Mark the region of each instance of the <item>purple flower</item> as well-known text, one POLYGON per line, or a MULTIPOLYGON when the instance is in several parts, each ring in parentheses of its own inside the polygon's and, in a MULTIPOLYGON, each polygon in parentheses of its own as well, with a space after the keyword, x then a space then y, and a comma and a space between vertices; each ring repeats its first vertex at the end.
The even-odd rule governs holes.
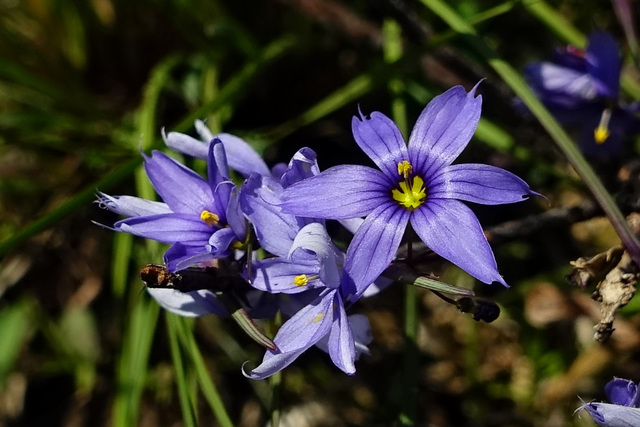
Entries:
POLYGON ((637 107, 619 105, 618 101, 621 60, 616 42, 610 35, 604 32, 595 32, 589 36, 586 52, 570 46, 557 54, 553 62, 542 62, 532 64, 526 67, 525 72, 528 81, 533 90, 560 122, 580 129, 579 142, 584 153, 588 155, 608 155, 620 151, 625 137, 640 130, 640 123, 635 116, 637 107))
POLYGON ((337 166, 291 186, 284 191, 282 208, 286 212, 300 216, 339 219, 367 216, 364 222, 358 229, 348 249, 345 264, 344 294, 352 301, 356 300, 393 260, 408 222, 429 248, 485 283, 499 282, 507 286, 498 272, 494 256, 475 215, 461 200, 489 205, 517 202, 535 194, 523 180, 500 168, 478 164, 451 165, 469 142, 477 126, 481 109, 481 96, 474 97, 475 88, 469 94, 458 85, 432 100, 420 116, 412 132, 407 146, 397 126, 382 113, 374 112, 368 117, 353 117, 352 128, 356 142, 380 169, 350 165, 337 166))
POLYGON ((234 245, 244 241, 246 234, 246 222, 239 208, 239 202, 236 187, 230 180, 224 149, 220 140, 215 140, 209 145, 208 158, 208 180, 204 179, 194 172, 159 151, 154 151, 150 158, 145 156, 145 170, 155 189, 162 199, 163 203, 150 201, 130 196, 110 196, 103 193, 99 198, 99 202, 108 209, 129 218, 114 223, 114 229, 172 245, 165 254, 165 261, 170 271, 182 270, 190 266, 227 256, 234 245))
MULTIPOLYGON (((311 346, 316 345, 329 353, 334 364, 347 374, 355 373, 355 360, 363 353, 368 353, 367 345, 371 340, 368 321, 361 315, 347 316, 341 291, 341 267, 344 255, 335 247, 322 224, 315 222, 304 226, 297 235, 286 258, 273 258, 265 260, 256 265, 256 274, 252 283, 257 288, 271 292, 292 294, 294 310, 291 317, 280 328, 274 339, 277 350, 267 350, 261 364, 244 375, 253 379, 263 379, 285 368, 311 346), (311 295, 312 301, 296 305, 294 300, 301 293, 311 295)), ((287 315, 288 310, 283 306, 283 312, 287 315)))
POLYGON ((605 385, 605 392, 608 398, 611 403, 600 403, 594 402, 586 403, 578 408, 576 412, 586 410, 599 426, 608 427, 634 427, 640 425, 640 392, 638 385, 629 380, 619 378, 615 378, 605 385))

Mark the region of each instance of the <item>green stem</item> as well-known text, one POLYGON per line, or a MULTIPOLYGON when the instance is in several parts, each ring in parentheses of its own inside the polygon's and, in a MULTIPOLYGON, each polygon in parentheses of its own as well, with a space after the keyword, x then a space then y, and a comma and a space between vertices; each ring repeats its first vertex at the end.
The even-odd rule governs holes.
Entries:
POLYGON ((457 13, 441 0, 420 0, 424 4, 441 18, 453 29, 462 35, 465 39, 489 64, 525 104, 546 130, 558 146, 600 205, 620 237, 622 242, 635 262, 640 266, 640 243, 627 224, 625 219, 612 198, 573 142, 547 110, 537 98, 517 71, 499 57, 496 52, 487 45, 482 38, 478 36, 474 28, 465 22, 457 13))

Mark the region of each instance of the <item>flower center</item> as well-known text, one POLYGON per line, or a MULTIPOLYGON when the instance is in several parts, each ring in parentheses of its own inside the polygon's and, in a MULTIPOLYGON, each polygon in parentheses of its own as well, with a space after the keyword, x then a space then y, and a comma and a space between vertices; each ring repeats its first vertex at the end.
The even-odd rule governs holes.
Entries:
POLYGON ((599 123, 596 129, 594 129, 594 138, 597 144, 603 144, 608 138, 610 134, 608 129, 609 123, 611 116, 611 108, 606 108, 603 112, 599 123))
POLYGON ((406 208, 410 210, 414 210, 424 203, 427 196, 426 190, 424 186, 424 180, 419 176, 413 176, 412 181, 410 178, 412 171, 412 165, 407 161, 403 161, 398 164, 398 174, 405 179, 398 184, 399 188, 393 189, 392 194, 393 199, 406 208))
POLYGON ((218 226, 219 224, 220 218, 218 215, 207 210, 203 210, 200 215, 200 219, 208 225, 211 226, 218 226))

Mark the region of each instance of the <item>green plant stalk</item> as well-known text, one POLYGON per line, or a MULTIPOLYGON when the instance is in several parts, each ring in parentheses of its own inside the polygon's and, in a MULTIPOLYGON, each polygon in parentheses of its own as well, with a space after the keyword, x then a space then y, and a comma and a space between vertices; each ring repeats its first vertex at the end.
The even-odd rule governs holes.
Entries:
POLYGON ((182 415, 182 419, 186 427, 194 427, 197 425, 193 407, 190 403, 189 389, 189 385, 186 379, 182 357, 178 341, 178 333, 179 327, 178 323, 180 320, 177 316, 169 312, 165 312, 165 318, 169 339, 169 344, 171 352, 179 398, 182 415))
POLYGON ((214 383, 206 366, 197 344, 192 330, 184 327, 184 320, 180 319, 183 326, 180 337, 182 339, 183 345, 190 357, 204 396, 218 422, 221 427, 233 427, 234 425, 229 416, 219 393, 214 383))
POLYGON ((546 130, 564 154, 584 183, 591 191, 596 200, 602 208, 620 237, 623 244, 635 262, 640 266, 640 243, 627 224, 624 217, 607 191, 577 147, 548 111, 537 98, 517 71, 499 57, 496 52, 487 45, 482 38, 478 36, 474 28, 465 22, 457 13, 441 0, 421 0, 423 4, 445 21, 449 26, 460 34, 489 64, 495 71, 525 104, 546 130))
MULTIPOLYGON (((417 288, 413 286, 405 286, 404 315, 404 330, 405 338, 404 359, 402 377, 402 402, 399 417, 400 424, 404 426, 415 425, 416 421, 418 365, 417 342, 418 323, 417 312, 417 288)), ((385 62, 391 64, 401 59, 402 55, 402 36, 400 27, 394 20, 388 19, 383 22, 383 53, 385 62)), ((404 83, 400 77, 394 76, 388 81, 388 89, 392 97, 392 114, 394 121, 406 139, 408 131, 406 112, 406 105, 401 95, 404 91, 404 83)))

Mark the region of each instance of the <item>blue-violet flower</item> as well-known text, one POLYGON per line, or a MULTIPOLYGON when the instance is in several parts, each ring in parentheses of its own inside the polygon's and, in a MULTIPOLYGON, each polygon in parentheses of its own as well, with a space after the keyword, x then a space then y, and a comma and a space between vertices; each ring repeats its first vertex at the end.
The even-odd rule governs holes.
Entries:
POLYGON ((357 230, 347 252, 344 268, 344 294, 354 302, 393 260, 409 221, 416 233, 429 248, 485 283, 499 282, 507 286, 498 272, 494 256, 475 215, 461 200, 488 205, 517 202, 535 194, 521 178, 500 168, 479 164, 451 165, 469 142, 478 124, 481 110, 481 96, 474 96, 475 88, 469 94, 459 85, 433 99, 421 113, 406 145, 402 135, 393 121, 379 111, 353 118, 352 129, 356 142, 381 170, 353 165, 337 166, 290 186, 284 191, 282 208, 286 212, 299 216, 334 219, 342 219, 366 216, 364 223, 357 230))
POLYGON ((637 384, 629 380, 619 378, 615 378, 605 385, 605 393, 611 403, 602 403, 594 402, 586 403, 578 408, 576 412, 586 410, 593 419, 599 426, 606 427, 633 427, 640 426, 640 390, 637 384))

